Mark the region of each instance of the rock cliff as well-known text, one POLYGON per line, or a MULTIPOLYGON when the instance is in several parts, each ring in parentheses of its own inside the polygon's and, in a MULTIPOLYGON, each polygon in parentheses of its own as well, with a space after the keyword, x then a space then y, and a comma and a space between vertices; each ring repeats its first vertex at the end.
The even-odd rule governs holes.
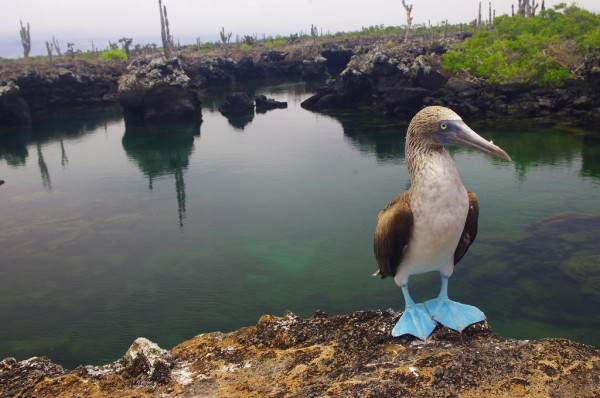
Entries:
POLYGON ((339 316, 330 316, 318 311, 312 318, 304 319, 287 312, 283 317, 263 316, 256 325, 225 334, 216 332, 199 335, 167 351, 142 338, 136 340, 122 359, 106 366, 81 366, 74 370, 66 370, 44 357, 25 360, 20 362, 8 357, 0 363, 0 397, 75 397, 79 396, 124 397, 424 397, 600 397, 600 349, 562 339, 545 339, 537 341, 520 341, 503 338, 494 334, 486 323, 473 325, 460 334, 439 326, 425 343, 408 337, 392 338, 390 332, 400 314, 389 310, 360 312, 339 316))

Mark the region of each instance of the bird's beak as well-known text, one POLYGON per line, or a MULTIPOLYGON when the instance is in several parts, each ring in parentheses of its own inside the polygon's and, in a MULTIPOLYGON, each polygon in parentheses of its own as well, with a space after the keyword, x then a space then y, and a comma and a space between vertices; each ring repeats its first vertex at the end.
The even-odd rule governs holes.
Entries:
POLYGON ((470 128, 467 124, 460 120, 453 120, 440 123, 445 129, 441 128, 433 135, 437 142, 443 145, 451 145, 476 149, 487 154, 504 160, 511 161, 510 157, 506 152, 491 141, 487 141, 470 128))

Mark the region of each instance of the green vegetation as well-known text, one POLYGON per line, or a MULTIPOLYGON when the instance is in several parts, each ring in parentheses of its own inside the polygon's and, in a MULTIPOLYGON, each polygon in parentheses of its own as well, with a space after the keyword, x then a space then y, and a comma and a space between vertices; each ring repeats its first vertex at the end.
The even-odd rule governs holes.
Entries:
POLYGON ((443 55, 443 67, 453 73, 463 73, 496 84, 539 84, 545 86, 559 86, 572 79, 581 78, 585 56, 592 54, 600 55, 600 16, 572 5, 567 7, 563 3, 553 9, 542 11, 539 15, 530 17, 515 16, 511 17, 504 15, 495 19, 493 30, 478 30, 473 36, 457 47, 443 55))
POLYGON ((99 60, 106 61, 122 60, 126 60, 127 56, 124 50, 118 49, 114 49, 106 51, 105 51, 100 55, 99 60))

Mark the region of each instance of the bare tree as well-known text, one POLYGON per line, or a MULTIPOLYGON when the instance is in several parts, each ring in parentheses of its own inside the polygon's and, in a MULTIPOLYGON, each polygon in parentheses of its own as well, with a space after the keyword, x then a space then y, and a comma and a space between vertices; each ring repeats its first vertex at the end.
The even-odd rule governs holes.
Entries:
POLYGON ((132 38, 128 38, 124 37, 118 40, 118 42, 122 44, 122 47, 126 54, 127 59, 130 59, 130 47, 132 43, 133 39, 132 38))
POLYGON ((411 16, 413 5, 407 5, 405 1, 406 0, 402 0, 402 3, 404 7, 406 12, 407 26, 405 34, 405 40, 409 40, 410 36, 412 23, 413 19, 411 16))

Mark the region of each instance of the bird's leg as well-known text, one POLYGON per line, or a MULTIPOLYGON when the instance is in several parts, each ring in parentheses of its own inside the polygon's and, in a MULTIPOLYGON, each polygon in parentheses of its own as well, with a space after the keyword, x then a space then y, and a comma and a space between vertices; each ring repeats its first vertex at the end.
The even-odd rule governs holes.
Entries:
POLYGON ((392 331, 392 336, 397 337, 406 334, 412 335, 424 341, 431 333, 436 326, 436 322, 432 320, 424 304, 415 304, 409 293, 407 283, 401 286, 405 302, 405 309, 402 315, 392 331))
POLYGON ((485 316, 482 311, 475 307, 470 305, 463 304, 450 300, 447 293, 449 277, 442 274, 441 279, 441 285, 440 292, 437 298, 427 301, 424 304, 432 319, 447 327, 461 332, 469 325, 485 320, 485 316))

